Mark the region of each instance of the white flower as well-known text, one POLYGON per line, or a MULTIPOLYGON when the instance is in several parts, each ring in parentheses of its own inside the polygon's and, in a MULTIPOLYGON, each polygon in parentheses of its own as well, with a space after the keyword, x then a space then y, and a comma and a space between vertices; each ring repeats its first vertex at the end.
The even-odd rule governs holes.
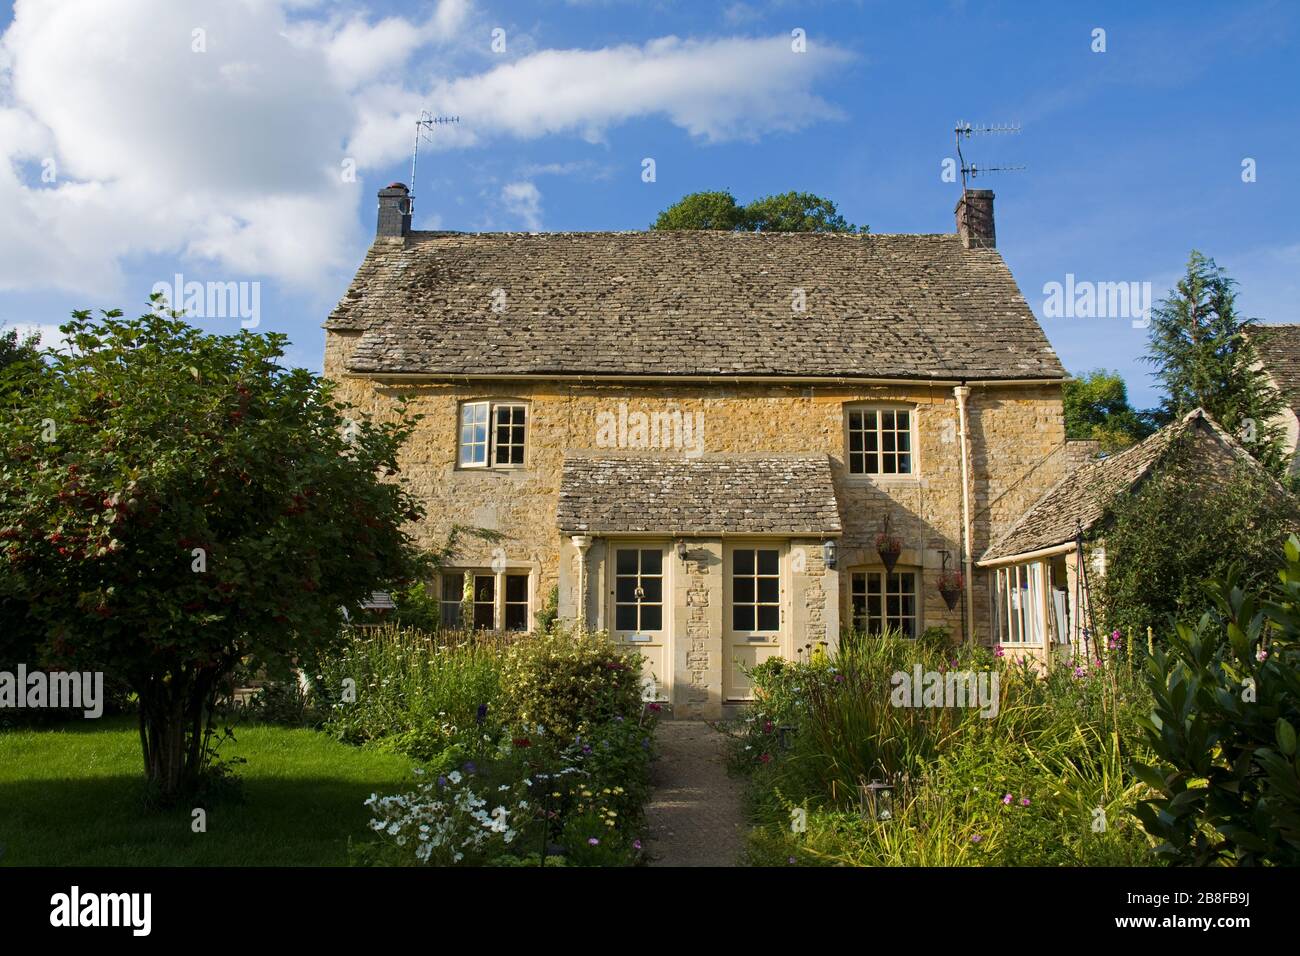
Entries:
POLYGON ((462 776, 459 771, 452 771, 448 776, 449 781, 453 784, 458 784, 462 781, 462 776))

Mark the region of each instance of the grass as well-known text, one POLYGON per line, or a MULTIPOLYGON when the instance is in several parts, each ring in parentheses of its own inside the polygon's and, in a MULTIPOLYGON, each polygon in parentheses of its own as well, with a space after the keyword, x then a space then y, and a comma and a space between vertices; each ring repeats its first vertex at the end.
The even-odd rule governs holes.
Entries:
POLYGON ((74 865, 99 866, 191 865, 196 866, 347 865, 350 840, 367 839, 369 814, 362 802, 373 792, 391 792, 411 782, 411 758, 342 744, 319 732, 262 725, 235 728, 236 740, 222 744, 221 758, 245 757, 237 772, 243 783, 243 800, 221 799, 209 807, 206 833, 192 833, 189 806, 166 811, 146 810, 138 733, 134 718, 115 718, 35 729, 0 731, 0 866, 74 865))

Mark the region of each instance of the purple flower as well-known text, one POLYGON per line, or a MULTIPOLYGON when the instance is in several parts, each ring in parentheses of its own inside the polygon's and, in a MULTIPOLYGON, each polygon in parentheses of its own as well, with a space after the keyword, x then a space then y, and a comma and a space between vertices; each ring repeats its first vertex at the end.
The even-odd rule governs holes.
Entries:
POLYGON ((995 645, 995 657, 1000 658, 1004 656, 1004 651, 1000 643, 995 645))
POLYGON ((982 835, 978 833, 971 834, 970 841, 977 844, 982 841, 982 835))
POLYGON ((642 842, 638 839, 633 841, 632 845, 635 850, 640 851, 642 848, 642 842))
POLYGON ((1081 666, 1076 666, 1073 672, 1075 677, 1078 678, 1084 677, 1088 674, 1085 668, 1081 666))
POLYGON ((845 681, 844 675, 840 674, 835 674, 835 683, 841 683, 845 681))
POLYGON ((475 774, 477 770, 476 764, 472 761, 467 761, 462 768, 466 774, 471 775, 475 774))
POLYGON ((445 775, 441 775, 437 778, 437 782, 440 787, 445 787, 447 784, 447 778, 445 775))
POLYGON ((1002 803, 1005 805, 1009 805, 1013 802, 1013 798, 1012 794, 1008 793, 1002 798, 1002 803))
POLYGON ((595 846, 599 845, 600 841, 598 838, 593 837, 588 839, 588 845, 595 846))
POLYGON ((1256 656, 1258 661, 1262 663, 1267 659, 1268 655, 1268 651, 1261 647, 1256 656))
POLYGON ((1030 806, 1031 800, 1026 797, 1022 797, 1019 802, 1022 807, 1026 807, 1030 806))

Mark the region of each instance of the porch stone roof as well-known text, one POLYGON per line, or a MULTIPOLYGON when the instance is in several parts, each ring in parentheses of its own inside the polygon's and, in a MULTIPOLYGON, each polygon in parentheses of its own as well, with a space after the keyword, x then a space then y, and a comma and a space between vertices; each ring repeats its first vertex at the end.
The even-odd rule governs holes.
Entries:
MULTIPOLYGON (((1192 452, 1203 465, 1207 482, 1228 475, 1228 469, 1238 462, 1245 462, 1262 469, 1251 455, 1206 413, 1198 408, 1135 445, 1117 454, 1087 462, 1053 486, 999 539, 992 544, 978 560, 982 564, 1068 543, 1075 539, 1077 526, 1081 525, 1085 535, 1102 523, 1116 499, 1133 489, 1145 479, 1178 441, 1186 438, 1196 442, 1192 452)), ((1279 484, 1277 493, 1285 494, 1279 484)))
POLYGON ((651 452, 571 452, 565 455, 557 518, 559 528, 566 533, 593 533, 839 535, 842 529, 828 456, 813 454, 742 454, 671 458, 651 452))
POLYGON ((643 232, 491 233, 418 232, 405 239, 377 239, 324 328, 358 337, 346 369, 358 374, 839 377, 903 379, 1063 379, 1066 372, 996 249, 967 249, 956 235, 871 235, 647 231, 643 232))

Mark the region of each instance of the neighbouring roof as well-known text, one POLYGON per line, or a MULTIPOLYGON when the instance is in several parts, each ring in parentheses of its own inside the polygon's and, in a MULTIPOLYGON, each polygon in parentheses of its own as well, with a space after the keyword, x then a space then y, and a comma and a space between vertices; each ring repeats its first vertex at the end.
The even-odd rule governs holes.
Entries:
POLYGON ((1286 404, 1300 415, 1300 324, 1281 324, 1277 325, 1257 325, 1250 328, 1249 337, 1255 347, 1259 360, 1282 394, 1286 404))
POLYGON ((361 608, 368 610, 388 610, 395 609, 396 605, 389 593, 382 591, 376 591, 371 593, 370 597, 361 603, 361 608))
POLYGON ((981 564, 1067 543, 1074 540, 1079 525, 1086 535, 1103 520, 1111 504, 1121 495, 1131 490, 1160 462, 1179 439, 1192 436, 1197 442, 1194 452, 1205 464, 1206 481, 1212 480, 1216 465, 1245 461, 1262 468, 1238 442, 1224 431, 1202 409, 1197 409, 1135 445, 1116 454, 1087 462, 1063 478, 1040 498, 1005 534, 991 545, 979 559, 981 564))
POLYGON ((694 458, 669 458, 651 453, 622 452, 618 453, 570 453, 565 456, 558 506, 558 528, 567 533, 626 533, 735 534, 750 533, 832 535, 841 533, 841 523, 827 455, 704 455, 694 458))
POLYGON ((966 249, 957 235, 866 235, 649 231, 522 234, 414 233, 408 240, 376 240, 343 298, 325 323, 326 329, 361 333, 347 369, 359 373, 565 375, 689 375, 1003 379, 1064 378, 1064 369, 996 249, 966 249), (791 309, 801 289, 806 311, 791 309))

